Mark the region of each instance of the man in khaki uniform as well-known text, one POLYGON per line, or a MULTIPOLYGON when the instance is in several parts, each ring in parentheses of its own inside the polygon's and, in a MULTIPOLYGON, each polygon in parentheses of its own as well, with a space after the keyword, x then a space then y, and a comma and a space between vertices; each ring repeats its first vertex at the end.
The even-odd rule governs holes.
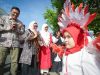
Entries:
POLYGON ((3 69, 6 58, 8 53, 10 52, 11 66, 10 71, 11 75, 16 75, 17 69, 17 67, 18 63, 17 65, 18 60, 16 59, 18 59, 19 49, 19 35, 23 33, 24 32, 24 28, 22 22, 17 19, 20 13, 20 9, 17 7, 12 7, 10 14, 1 16, 0 19, 0 75, 3 75, 3 71, 4 73, 3 69))

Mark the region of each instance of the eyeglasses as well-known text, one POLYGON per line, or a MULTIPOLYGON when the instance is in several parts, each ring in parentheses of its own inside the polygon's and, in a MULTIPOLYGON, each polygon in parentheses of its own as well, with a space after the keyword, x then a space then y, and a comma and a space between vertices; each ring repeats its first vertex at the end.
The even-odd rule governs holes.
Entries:
POLYGON ((48 26, 44 27, 47 28, 48 28, 48 26))
POLYGON ((37 25, 33 27, 39 27, 37 25))

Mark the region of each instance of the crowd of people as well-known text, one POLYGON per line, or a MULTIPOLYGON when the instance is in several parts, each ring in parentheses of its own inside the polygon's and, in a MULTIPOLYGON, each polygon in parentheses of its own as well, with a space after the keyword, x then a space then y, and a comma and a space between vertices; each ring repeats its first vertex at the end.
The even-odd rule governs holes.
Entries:
POLYGON ((4 75, 4 66, 6 58, 9 53, 11 62, 10 71, 10 75, 18 75, 18 71, 20 71, 20 75, 99 75, 100 73, 100 37, 99 35, 93 39, 91 37, 88 33, 87 29, 84 29, 84 27, 80 27, 78 24, 74 23, 76 22, 68 24, 68 26, 63 28, 63 29, 56 31, 54 35, 48 31, 49 26, 47 25, 49 24, 43 24, 42 27, 41 31, 38 30, 38 23, 35 21, 30 22, 27 29, 25 26, 18 18, 18 17, 20 14, 20 9, 17 7, 12 7, 11 10, 10 14, 1 16, 0 19, 0 75, 4 75), (30 71, 31 73, 31 74, 29 73, 30 71))

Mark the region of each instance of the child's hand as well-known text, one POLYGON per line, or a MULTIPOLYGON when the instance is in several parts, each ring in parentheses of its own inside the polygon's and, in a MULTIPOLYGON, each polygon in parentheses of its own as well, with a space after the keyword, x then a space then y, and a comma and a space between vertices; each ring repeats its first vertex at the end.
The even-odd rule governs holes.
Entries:
POLYGON ((93 45, 100 51, 100 36, 99 36, 93 41, 93 45))

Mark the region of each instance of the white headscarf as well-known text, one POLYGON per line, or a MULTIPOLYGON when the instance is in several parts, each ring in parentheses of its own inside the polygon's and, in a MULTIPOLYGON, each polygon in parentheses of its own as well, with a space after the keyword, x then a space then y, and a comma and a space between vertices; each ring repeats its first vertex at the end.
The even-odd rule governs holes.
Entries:
POLYGON ((38 22, 35 21, 31 21, 33 22, 30 22, 28 30, 29 29, 33 32, 38 30, 33 29, 34 24, 38 22))
POLYGON ((50 33, 47 31, 45 31, 45 27, 49 26, 47 24, 43 24, 42 27, 42 28, 41 32, 40 32, 43 39, 46 45, 49 45, 50 43, 50 33))

